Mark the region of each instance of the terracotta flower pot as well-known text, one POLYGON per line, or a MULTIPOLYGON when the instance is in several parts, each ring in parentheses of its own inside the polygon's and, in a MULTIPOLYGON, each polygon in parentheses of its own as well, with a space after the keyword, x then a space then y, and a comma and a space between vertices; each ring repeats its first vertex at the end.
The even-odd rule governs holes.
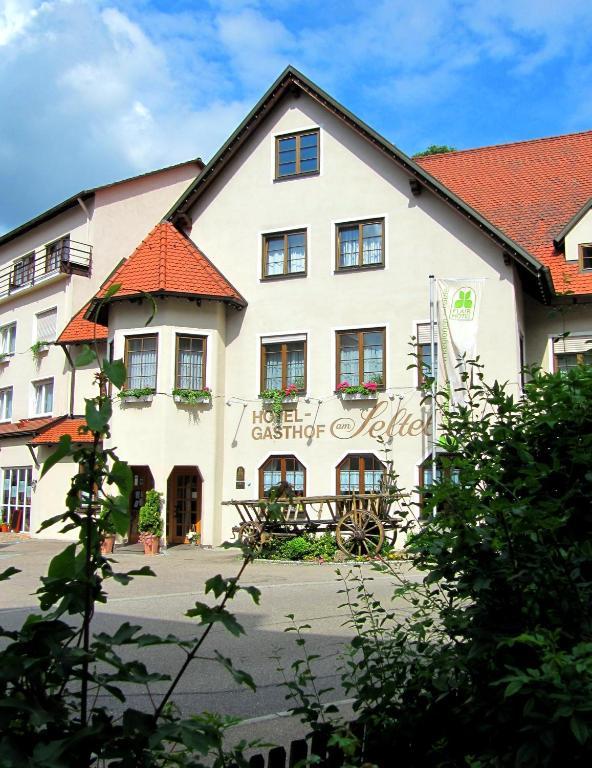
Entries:
POLYGON ((142 539, 144 547, 144 555, 154 555, 158 554, 160 547, 160 537, 150 534, 145 534, 142 539))
POLYGON ((0 526, 0 532, 6 533, 10 531, 9 526, 7 523, 2 523, 0 526))
POLYGON ((115 540, 115 533, 110 535, 106 535, 101 541, 100 550, 101 548, 101 554, 109 554, 113 553, 115 540))

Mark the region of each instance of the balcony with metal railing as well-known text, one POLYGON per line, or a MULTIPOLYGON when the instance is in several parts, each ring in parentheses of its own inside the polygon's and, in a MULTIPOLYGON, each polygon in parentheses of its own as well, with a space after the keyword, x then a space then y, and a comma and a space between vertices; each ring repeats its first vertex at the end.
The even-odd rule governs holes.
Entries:
POLYGON ((69 275, 74 274, 89 275, 91 270, 92 246, 65 238, 57 242, 45 246, 16 259, 10 263, 0 268, 0 300, 44 282, 53 277, 64 274, 69 275))

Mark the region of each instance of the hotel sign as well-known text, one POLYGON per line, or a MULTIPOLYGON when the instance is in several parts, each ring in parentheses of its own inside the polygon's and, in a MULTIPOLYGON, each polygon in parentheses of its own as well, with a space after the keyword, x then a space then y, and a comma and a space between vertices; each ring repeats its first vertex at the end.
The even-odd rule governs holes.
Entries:
POLYGON ((252 411, 252 422, 251 435, 254 440, 278 440, 317 439, 326 436, 344 440, 364 436, 372 438, 407 437, 416 437, 420 435, 431 435, 431 416, 419 417, 410 412, 398 402, 394 415, 387 414, 390 404, 386 401, 381 401, 369 408, 361 410, 356 416, 342 416, 328 423, 317 423, 312 411, 299 414, 298 409, 282 411, 280 423, 276 423, 274 415, 270 410, 252 411))

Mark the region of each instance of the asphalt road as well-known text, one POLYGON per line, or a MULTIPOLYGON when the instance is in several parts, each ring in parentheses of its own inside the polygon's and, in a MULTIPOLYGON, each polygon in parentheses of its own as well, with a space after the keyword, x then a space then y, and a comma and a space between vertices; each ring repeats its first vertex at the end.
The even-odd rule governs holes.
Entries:
MULTIPOLYGON (((294 614, 297 623, 311 625, 305 632, 309 652, 320 656, 313 666, 319 685, 334 690, 324 698, 339 703, 347 715, 348 704, 340 687, 338 669, 340 652, 353 633, 346 623, 348 610, 340 606, 344 601, 342 580, 335 571, 349 572, 349 567, 326 564, 284 564, 259 561, 249 565, 241 583, 256 585, 261 591, 261 604, 257 606, 242 592, 228 606, 245 629, 246 635, 236 639, 220 626, 214 626, 204 646, 203 657, 211 656, 214 650, 233 659, 234 664, 250 673, 258 686, 256 692, 236 684, 230 675, 216 663, 204 658, 193 661, 175 693, 174 700, 184 713, 194 713, 206 710, 240 717, 245 721, 233 729, 233 738, 259 738, 276 743, 285 743, 304 734, 306 730, 296 719, 283 714, 288 706, 281 667, 289 672, 291 663, 302 654, 294 642, 294 633, 284 631, 292 624, 286 614, 294 614)), ((125 587, 114 582, 109 585, 109 599, 106 605, 98 605, 94 622, 94 631, 113 631, 124 621, 141 625, 146 631, 161 634, 173 633, 186 640, 196 635, 195 621, 183 616, 196 600, 210 602, 204 595, 204 581, 218 572, 226 577, 237 574, 241 562, 236 550, 174 547, 164 555, 148 558, 130 548, 117 548, 114 557, 120 571, 150 564, 157 578, 138 577, 125 587)), ((8 541, 0 535, 0 571, 12 564, 23 571, 2 585, 0 592, 0 625, 12 628, 20 625, 28 613, 36 609, 34 590, 50 559, 63 546, 56 542, 33 540, 8 541)), ((178 668, 185 654, 169 646, 133 650, 133 656, 142 659, 149 669, 172 675, 178 668)), ((375 573, 368 564, 360 568, 368 579, 371 591, 383 601, 389 602, 396 578, 375 573)), ((152 701, 158 701, 167 684, 159 683, 146 688, 127 690, 129 704, 150 710, 152 701)), ((117 702, 109 700, 108 704, 117 710, 117 702)), ((408 567, 398 563, 397 569, 403 571, 408 567)))

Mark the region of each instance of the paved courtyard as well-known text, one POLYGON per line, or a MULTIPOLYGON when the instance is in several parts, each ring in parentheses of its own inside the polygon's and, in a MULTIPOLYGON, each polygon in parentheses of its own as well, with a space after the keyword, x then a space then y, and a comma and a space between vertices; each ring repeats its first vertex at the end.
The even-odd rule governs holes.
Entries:
MULTIPOLYGON (((286 615, 293 612, 298 623, 311 624, 307 634, 310 652, 321 655, 315 666, 321 687, 335 686, 336 692, 327 698, 341 703, 346 712, 348 706, 339 688, 337 670, 339 651, 351 636, 351 630, 344 625, 348 612, 339 606, 343 601, 342 584, 335 570, 340 566, 325 564, 284 564, 259 561, 248 567, 242 583, 256 585, 262 591, 260 607, 241 593, 229 606, 247 632, 238 640, 218 626, 214 627, 204 647, 204 657, 215 650, 233 659, 235 665, 249 672, 257 684, 257 692, 238 686, 220 666, 207 660, 195 660, 177 690, 174 701, 187 713, 208 710, 245 718, 246 722, 233 730, 233 737, 261 738, 281 744, 304 733, 303 727, 292 718, 282 715, 288 706, 278 665, 288 668, 298 654, 293 633, 283 631, 291 624, 286 615)), ((139 624, 147 631, 162 634, 173 633, 185 639, 195 636, 195 622, 183 615, 195 600, 204 600, 203 586, 206 579, 218 572, 226 577, 236 574, 241 563, 237 550, 199 549, 182 546, 169 549, 166 554, 147 558, 136 548, 118 548, 113 556, 120 571, 150 564, 157 578, 138 577, 126 588, 114 582, 109 585, 109 603, 97 607, 94 631, 112 631, 124 621, 139 624)), ((6 627, 18 627, 29 612, 36 609, 35 589, 51 558, 63 545, 53 541, 16 540, 0 535, 0 571, 12 564, 22 572, 4 584, 0 593, 0 623, 6 627)), ((178 668, 182 655, 172 647, 164 646, 133 651, 151 670, 172 673, 178 668)), ((362 570, 373 580, 372 589, 377 596, 389 601, 395 580, 375 573, 365 564, 362 570)), ((129 692, 128 702, 141 708, 150 706, 149 694, 143 689, 129 692)), ((152 685, 151 694, 156 700, 165 685, 152 685)))

